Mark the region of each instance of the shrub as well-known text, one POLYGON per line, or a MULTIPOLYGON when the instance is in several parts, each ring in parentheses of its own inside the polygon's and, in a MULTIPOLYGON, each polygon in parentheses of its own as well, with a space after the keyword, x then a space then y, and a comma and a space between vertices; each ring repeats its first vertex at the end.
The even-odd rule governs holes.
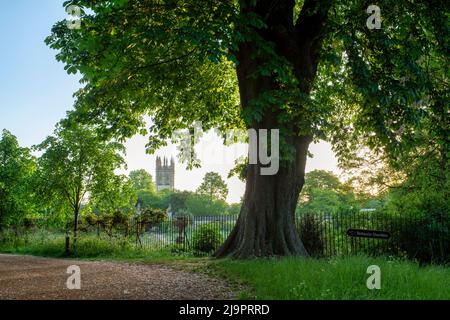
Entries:
POLYGON ((141 219, 142 223, 154 225, 156 225, 161 222, 166 221, 168 218, 167 212, 164 210, 152 208, 149 208, 144 211, 143 211, 141 215, 141 219))
POLYGON ((409 259, 413 259, 423 263, 446 263, 450 262, 450 220, 447 213, 429 213, 429 214, 408 222, 407 224, 400 224, 394 229, 393 236, 395 242, 399 244, 399 249, 404 252, 409 259))
POLYGON ((437 190, 431 185, 428 187, 410 191, 403 189, 391 193, 385 209, 396 217, 397 221, 394 225, 392 235, 393 241, 399 244, 399 249, 410 259, 414 259, 424 263, 450 263, 450 204, 445 186, 441 190, 437 190))
POLYGON ((19 246, 19 245, 23 244, 23 239, 17 236, 17 234, 11 230, 7 229, 5 229, 1 232, 0 233, 0 244, 3 245, 19 246))
POLYGON ((181 255, 188 256, 190 251, 189 252, 189 248, 183 244, 179 244, 175 243, 170 246, 170 253, 176 255, 181 255))
POLYGON ((37 219, 35 217, 27 216, 26 218, 25 216, 22 222, 23 227, 27 230, 31 229, 35 227, 36 227, 37 223, 37 219))
POLYGON ((168 220, 168 215, 166 210, 162 210, 157 208, 148 208, 143 211, 141 215, 140 214, 139 222, 144 230, 148 230, 154 227, 155 226, 161 225, 161 223, 168 220))
POLYGON ((216 250, 223 242, 223 238, 220 232, 217 227, 212 224, 205 224, 196 228, 193 234, 192 240, 192 244, 193 250, 195 254, 209 254, 216 250))
POLYGON ((323 255, 324 245, 324 240, 322 239, 323 229, 323 222, 320 218, 311 213, 305 213, 300 219, 298 226, 298 231, 305 248, 310 255, 315 257, 319 257, 323 255))
POLYGON ((93 213, 89 213, 85 215, 82 220, 83 222, 90 226, 94 226, 97 225, 98 221, 99 221, 98 217, 94 214, 93 213))
POLYGON ((116 228, 120 226, 127 226, 127 225, 129 221, 129 217, 124 212, 120 210, 115 210, 112 217, 112 222, 113 224, 116 228))
POLYGON ((130 216, 125 212, 121 210, 117 210, 112 213, 103 213, 97 216, 97 222, 103 229, 108 235, 111 239, 115 233, 118 234, 122 233, 123 236, 128 236, 131 230, 131 223, 130 216))

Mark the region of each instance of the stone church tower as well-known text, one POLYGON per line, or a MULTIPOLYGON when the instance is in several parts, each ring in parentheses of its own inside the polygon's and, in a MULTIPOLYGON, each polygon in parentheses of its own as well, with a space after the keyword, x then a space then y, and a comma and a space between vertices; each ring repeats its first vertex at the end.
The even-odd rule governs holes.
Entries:
POLYGON ((170 160, 170 165, 169 163, 169 159, 157 157, 156 160, 156 183, 157 191, 160 191, 164 189, 174 190, 175 167, 174 159, 172 157, 170 160))

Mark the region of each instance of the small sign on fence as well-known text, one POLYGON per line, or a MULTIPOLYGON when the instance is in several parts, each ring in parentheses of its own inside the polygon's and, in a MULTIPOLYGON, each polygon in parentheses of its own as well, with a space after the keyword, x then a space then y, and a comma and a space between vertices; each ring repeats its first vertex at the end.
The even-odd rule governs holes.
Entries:
POLYGON ((346 234, 350 237, 372 238, 379 239, 384 239, 386 240, 390 238, 390 233, 385 231, 368 230, 356 229, 348 229, 346 234))

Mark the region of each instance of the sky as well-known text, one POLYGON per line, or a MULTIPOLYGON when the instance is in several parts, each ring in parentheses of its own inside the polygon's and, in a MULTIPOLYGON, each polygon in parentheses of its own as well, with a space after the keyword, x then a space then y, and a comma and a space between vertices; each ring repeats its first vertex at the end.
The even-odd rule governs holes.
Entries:
MULTIPOLYGON (((50 33, 53 24, 68 17, 62 6, 63 0, 18 0, 10 1, 2 0, 2 10, 0 10, 0 35, 2 40, 0 50, 0 130, 7 129, 18 138, 20 145, 28 147, 37 144, 53 133, 56 123, 65 116, 66 112, 72 108, 74 102, 73 93, 80 88, 79 75, 68 75, 64 69, 64 65, 55 59, 56 52, 45 45, 44 40, 50 33)), ((207 133, 196 149, 203 161, 202 168, 189 171, 185 169, 185 165, 176 162, 175 175, 175 189, 195 191, 201 183, 206 172, 213 171, 219 173, 228 185, 229 193, 227 200, 229 203, 238 202, 244 193, 245 184, 236 178, 227 179, 228 173, 234 166, 234 159, 245 154, 245 146, 223 147, 220 139, 212 133, 207 133)), ((126 143, 127 153, 126 158, 127 168, 118 172, 125 173, 137 169, 145 169, 155 176, 155 160, 157 155, 176 158, 176 147, 172 145, 159 150, 153 156, 145 153, 146 137, 135 136, 126 143)), ((310 151, 315 157, 307 161, 307 172, 316 169, 330 170, 338 174, 337 161, 328 143, 322 142, 310 146, 310 151)))

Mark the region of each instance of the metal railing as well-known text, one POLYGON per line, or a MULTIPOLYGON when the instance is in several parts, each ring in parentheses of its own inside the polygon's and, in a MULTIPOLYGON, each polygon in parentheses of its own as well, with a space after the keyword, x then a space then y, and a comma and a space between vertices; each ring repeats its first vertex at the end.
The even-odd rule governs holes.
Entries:
POLYGON ((388 255, 397 256, 424 261, 448 261, 450 257, 450 217, 449 213, 433 214, 423 214, 411 213, 393 214, 382 212, 355 212, 328 213, 321 213, 307 214, 297 217, 296 223, 303 242, 307 250, 312 256, 323 257, 341 256, 358 254, 375 255, 388 255))
MULTIPOLYGON (((296 216, 296 227, 305 246, 310 255, 316 257, 329 257, 362 254, 374 256, 379 255, 397 256, 421 261, 450 262, 450 213, 432 213, 424 214, 412 213, 392 214, 384 212, 370 211, 354 211, 350 212, 326 213, 310 213, 296 216)), ((79 238, 88 237, 98 237, 111 242, 119 240, 135 247, 150 250, 168 250, 184 252, 193 252, 197 254, 209 254, 219 247, 232 231, 239 215, 221 215, 219 216, 195 216, 175 217, 170 220, 155 222, 143 221, 138 217, 123 220, 115 225, 110 225, 98 222, 94 224, 82 224, 80 228, 79 238)), ((59 234, 64 233, 60 230, 59 234)))

